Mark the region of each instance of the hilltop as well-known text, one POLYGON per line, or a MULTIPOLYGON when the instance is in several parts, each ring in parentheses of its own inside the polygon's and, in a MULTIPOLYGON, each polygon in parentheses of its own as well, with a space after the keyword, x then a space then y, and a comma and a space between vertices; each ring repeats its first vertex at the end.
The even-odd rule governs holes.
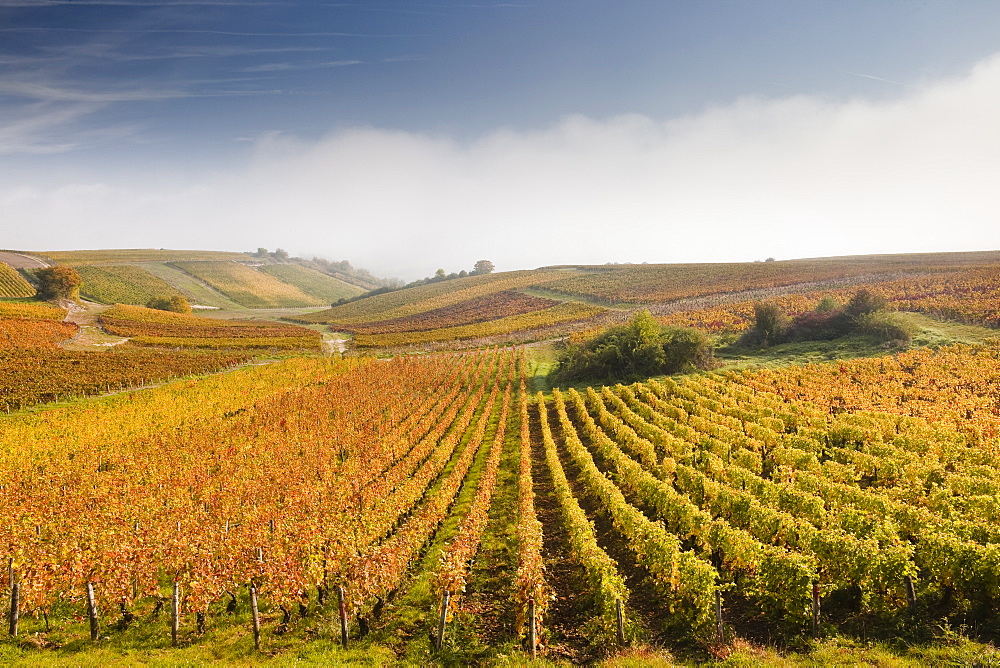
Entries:
POLYGON ((745 329, 754 300, 776 299, 792 313, 811 309, 822 295, 843 296, 863 286, 881 293, 895 309, 919 311, 972 323, 990 323, 998 317, 988 300, 979 305, 957 297, 956 286, 975 277, 977 293, 987 293, 996 282, 1000 251, 853 256, 742 263, 567 265, 481 275, 440 281, 363 298, 317 312, 294 317, 299 322, 322 325, 352 335, 358 347, 415 349, 517 343, 589 332, 609 324, 624 322, 635 309, 646 308, 665 324, 698 326, 713 332, 745 329))

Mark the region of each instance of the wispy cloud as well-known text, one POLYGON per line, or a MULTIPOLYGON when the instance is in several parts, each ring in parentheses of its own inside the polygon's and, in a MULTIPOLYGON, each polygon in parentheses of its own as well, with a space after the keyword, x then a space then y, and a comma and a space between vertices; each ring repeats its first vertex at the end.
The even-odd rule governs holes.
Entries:
POLYGON ((848 71, 847 73, 857 77, 865 78, 878 81, 895 84, 900 86, 905 85, 901 82, 872 75, 848 71))
POLYGON ((79 6, 123 6, 146 7, 193 6, 232 6, 236 7, 271 6, 285 4, 280 2, 273 2, 246 0, 3 0, 0 4, 0 8, 12 7, 29 8, 59 7, 68 5, 79 6))
POLYGON ((413 33, 376 34, 370 33, 335 32, 270 32, 236 31, 183 28, 141 28, 129 29, 107 28, 87 28, 44 26, 20 26, 14 27, 0 28, 0 33, 28 33, 32 32, 41 33, 83 33, 106 34, 180 34, 248 37, 301 38, 334 37, 381 38, 427 36, 413 33))
MULTIPOLYGON (((127 49, 119 45, 103 43, 88 43, 86 44, 69 44, 47 45, 40 47, 40 51, 47 55, 36 57, 12 57, 12 64, 20 63, 28 65, 41 62, 50 62, 60 58, 87 58, 122 62, 175 59, 206 59, 241 58, 283 54, 319 53, 332 51, 333 47, 303 46, 294 46, 269 48, 221 45, 217 44, 207 45, 159 46, 155 45, 129 44, 127 49)), ((4 57, 0 55, 0 62, 4 62, 4 57)))
POLYGON ((246 67, 241 69, 240 71, 251 73, 282 72, 296 70, 308 70, 343 67, 361 64, 364 62, 360 60, 338 60, 336 61, 312 62, 299 62, 265 63, 246 67))

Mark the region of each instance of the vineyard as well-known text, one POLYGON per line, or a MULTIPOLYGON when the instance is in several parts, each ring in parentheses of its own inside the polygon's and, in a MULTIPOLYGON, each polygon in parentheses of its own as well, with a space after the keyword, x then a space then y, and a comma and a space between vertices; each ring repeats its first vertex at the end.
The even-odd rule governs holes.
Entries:
POLYGON ((859 256, 748 263, 720 263, 665 265, 635 265, 580 267, 578 273, 547 284, 545 288, 569 295, 596 298, 610 303, 623 302, 656 303, 701 296, 811 283, 818 284, 846 280, 869 282, 891 276, 963 271, 979 268, 994 268, 1000 258, 1000 253, 991 252, 859 256))
POLYGON ((535 286, 565 277, 566 271, 548 270, 506 272, 499 274, 488 274, 429 284, 379 295, 300 317, 300 321, 312 323, 335 323, 340 326, 360 325, 381 321, 389 321, 434 311, 498 293, 535 286))
POLYGON ((83 265, 77 268, 82 280, 81 293, 86 299, 108 304, 123 304, 144 305, 152 299, 158 297, 167 297, 180 293, 175 288, 162 279, 135 265, 83 265))
POLYGON ((105 330, 117 336, 128 337, 132 345, 183 348, 235 349, 318 350, 321 338, 320 333, 299 326, 272 322, 211 319, 194 315, 181 314, 140 307, 119 304, 103 312, 100 317, 100 321, 105 330))
MULTIPOLYGON (((976 325, 982 343, 877 351, 876 356, 762 368, 735 366, 614 386, 550 386, 554 344, 510 345, 518 336, 551 337, 628 317, 628 310, 553 299, 556 277, 581 276, 561 269, 472 277, 400 291, 347 304, 312 316, 355 335, 347 352, 319 355, 320 332, 276 321, 215 319, 118 304, 97 316, 105 331, 130 341, 97 351, 71 352, 60 347, 78 331, 62 309, 35 303, 0 303, 0 489, 0 559, 8 571, 0 590, 10 632, 0 647, 3 662, 132 663, 137 657, 170 663, 289 661, 425 664, 590 663, 767 665, 868 664, 875 642, 890 645, 888 665, 995 663, 1000 622, 1000 346, 983 325, 996 325, 997 272, 972 260, 943 257, 906 279, 887 273, 864 284, 895 308, 976 325), (383 359, 364 353, 365 346, 399 347, 383 359)), ((753 304, 734 295, 688 295, 687 311, 668 301, 652 309, 661 320, 719 331, 745 329, 753 304)), ((806 312, 825 296, 848 300, 858 288, 851 281, 767 294, 787 314, 806 312)))
MULTIPOLYGON (((956 321, 993 327, 1000 326, 1000 270, 992 268, 948 273, 935 273, 903 279, 871 282, 864 285, 867 289, 885 298, 893 310, 920 312, 956 321)), ((717 304, 709 306, 699 303, 696 308, 676 310, 668 304, 652 310, 661 314, 660 319, 664 324, 696 327, 708 331, 741 331, 749 328, 753 313, 753 301, 727 302, 724 297, 716 300, 717 304)), ((822 297, 833 297, 845 303, 858 288, 854 286, 776 295, 768 298, 786 313, 796 315, 813 309, 822 297)))
POLYGON ((59 344, 73 337, 80 328, 75 324, 61 321, 67 311, 44 304, 28 303, 0 303, 0 411, 7 413, 38 404, 139 387, 148 383, 173 377, 231 368, 247 361, 250 357, 242 351, 211 352, 169 352, 124 348, 94 352, 75 352, 62 349, 59 344))
POLYGON ((525 314, 557 305, 557 301, 539 297, 535 297, 514 291, 504 291, 491 294, 409 316, 355 325, 334 323, 329 323, 330 327, 355 334, 387 334, 423 331, 453 327, 483 322, 500 318, 525 314))
POLYGON ((429 342, 439 342, 487 337, 499 337, 517 332, 525 332, 566 323, 584 321, 605 313, 603 308, 577 302, 564 302, 550 307, 472 324, 430 330, 380 334, 357 334, 354 339, 355 344, 362 347, 387 347, 403 345, 416 345, 429 342))
POLYGON ((364 289, 315 270, 295 264, 262 265, 257 270, 272 276, 285 283, 298 287, 302 292, 323 302, 328 303, 344 298, 354 297, 363 293, 364 289))
POLYGON ((154 619, 176 604, 162 642, 183 644, 244 619, 243 643, 281 643, 314 615, 329 616, 331 638, 378 645, 402 629, 431 638, 398 648, 409 657, 461 651, 450 636, 478 629, 484 573, 476 557, 486 549, 498 584, 490 592, 510 602, 499 644, 556 658, 569 638, 582 658, 643 641, 722 642, 766 625, 770 634, 790 639, 898 625, 903 616, 958 620, 983 632, 996 626, 990 610, 1000 596, 996 439, 1000 423, 994 388, 1000 376, 1000 352, 987 348, 957 347, 810 367, 656 380, 625 386, 527 392, 523 352, 508 349, 388 360, 301 358, 5 419, 1 424, 4 512, 16 518, 0 535, 23 628, 64 639, 76 632, 73 617, 93 617, 102 634, 154 619), (576 584, 550 573, 553 536, 565 542, 576 584), (567 599, 578 609, 572 634, 564 627, 567 599), (398 618, 406 604, 422 611, 416 620, 398 618), (254 608, 269 630, 238 614, 254 608), (495 546, 497 531, 514 541, 505 552, 495 546), (505 518, 492 508, 503 501, 513 510, 505 518))
POLYGON ((35 290, 15 269, 0 261, 0 297, 9 298, 17 298, 30 297, 35 294, 35 290))
POLYGON ((249 308, 295 307, 316 306, 323 305, 324 301, 308 295, 297 287, 283 282, 274 277, 245 265, 230 261, 171 262, 171 265, 185 272, 215 289, 242 306, 249 308))

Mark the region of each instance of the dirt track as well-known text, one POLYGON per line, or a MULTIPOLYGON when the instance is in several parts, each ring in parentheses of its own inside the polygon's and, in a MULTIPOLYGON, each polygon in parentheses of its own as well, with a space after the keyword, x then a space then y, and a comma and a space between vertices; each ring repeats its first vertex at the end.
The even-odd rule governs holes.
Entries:
POLYGON ((60 347, 71 350, 87 350, 104 349, 125 343, 128 339, 111 335, 103 331, 97 324, 97 315, 109 307, 89 302, 77 303, 66 301, 62 305, 69 310, 63 321, 76 323, 80 328, 75 337, 59 343, 60 347))
POLYGON ((42 268, 48 266, 46 263, 33 257, 19 253, 8 251, 0 251, 0 261, 16 269, 31 268, 42 268))

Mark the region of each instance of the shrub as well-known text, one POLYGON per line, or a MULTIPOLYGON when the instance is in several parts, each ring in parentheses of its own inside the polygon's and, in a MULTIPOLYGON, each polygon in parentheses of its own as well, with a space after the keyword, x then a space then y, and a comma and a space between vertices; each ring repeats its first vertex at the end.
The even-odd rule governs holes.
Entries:
POLYGON ((743 338, 743 342, 753 345, 769 346, 782 342, 785 338, 788 322, 787 316, 782 312, 776 304, 765 302, 754 302, 754 324, 743 338))
POLYGON ((827 311, 820 311, 818 307, 817 310, 807 312, 795 317, 789 329, 789 337, 795 340, 831 340, 846 335, 852 329, 852 320, 839 309, 827 311))
POLYGON ((868 313, 858 316, 855 320, 857 331, 870 335, 881 343, 891 343, 897 345, 908 345, 916 331, 915 327, 904 319, 899 314, 881 311, 868 313))
POLYGON ((185 297, 179 295, 175 295, 171 297, 158 297, 151 300, 146 304, 147 308, 179 313, 192 313, 192 308, 188 301, 185 297))
POLYGON ((871 313, 885 311, 887 307, 887 303, 884 297, 871 292, 866 289, 862 289, 853 296, 845 308, 845 310, 850 316, 856 318, 871 313))
POLYGON ((711 342, 706 334, 697 329, 681 327, 666 327, 661 334, 661 345, 664 355, 664 371, 669 374, 690 372, 699 369, 708 369, 714 365, 714 359, 711 342))

